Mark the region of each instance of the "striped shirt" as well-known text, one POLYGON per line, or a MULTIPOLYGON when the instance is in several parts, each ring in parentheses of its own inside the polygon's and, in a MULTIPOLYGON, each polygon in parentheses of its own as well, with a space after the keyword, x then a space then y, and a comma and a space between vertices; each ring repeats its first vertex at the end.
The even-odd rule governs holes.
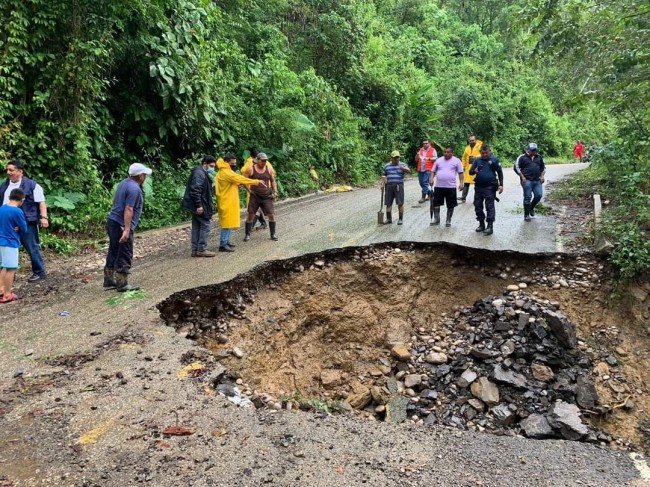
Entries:
POLYGON ((404 181, 404 176, 405 172, 402 168, 408 167, 406 164, 400 161, 396 166, 391 163, 386 164, 384 168, 384 174, 387 178, 387 184, 402 184, 404 181))

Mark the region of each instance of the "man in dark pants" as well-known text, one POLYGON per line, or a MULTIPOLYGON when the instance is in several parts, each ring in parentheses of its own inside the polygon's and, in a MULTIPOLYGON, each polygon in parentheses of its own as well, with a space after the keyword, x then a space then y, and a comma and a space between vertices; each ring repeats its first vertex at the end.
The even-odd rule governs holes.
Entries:
POLYGON ((118 292, 137 290, 140 286, 128 284, 128 280, 133 256, 134 232, 142 212, 143 202, 142 186, 149 174, 153 173, 151 169, 139 163, 133 163, 129 169, 129 178, 120 182, 116 190, 111 211, 108 216, 107 231, 109 238, 109 247, 104 270, 104 288, 115 287, 118 292))
POLYGON ((526 152, 518 157, 515 163, 514 170, 519 176, 523 190, 524 220, 529 222, 535 215, 534 208, 541 201, 543 194, 543 188, 545 169, 545 164, 543 158, 538 152, 537 144, 533 143, 529 143, 527 147, 526 152))
POLYGON ((21 233, 21 242, 30 257, 32 268, 32 276, 28 278, 28 282, 35 282, 46 278, 46 272, 40 248, 39 227, 47 228, 49 224, 47 208, 42 187, 35 181, 24 176, 24 163, 18 159, 8 163, 6 170, 8 178, 0 186, 0 205, 7 204, 11 190, 18 188, 25 192, 25 200, 22 207, 27 223, 27 230, 25 234, 21 233))
POLYGON ((211 229, 211 219, 214 213, 212 182, 216 173, 216 161, 215 157, 207 155, 202 160, 201 165, 194 167, 191 172, 186 188, 182 204, 183 208, 192 214, 191 253, 191 257, 213 257, 217 254, 207 250, 209 236, 211 229))
POLYGON ((475 175, 475 196, 474 203, 476 215, 479 225, 476 229, 477 232, 484 232, 484 236, 493 234, 493 223, 495 220, 495 201, 497 191, 500 195, 503 191, 503 174, 499 159, 491 154, 491 147, 487 144, 483 144, 480 153, 480 157, 474 160, 469 172, 470 175, 475 175), (485 213, 483 208, 485 204, 485 213), (487 228, 485 225, 487 220, 487 228))

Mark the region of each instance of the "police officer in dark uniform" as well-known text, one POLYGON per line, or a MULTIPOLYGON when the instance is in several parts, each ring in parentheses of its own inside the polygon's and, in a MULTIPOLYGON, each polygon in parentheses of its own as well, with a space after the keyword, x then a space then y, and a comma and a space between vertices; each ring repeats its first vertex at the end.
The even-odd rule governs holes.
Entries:
POLYGON ((492 155, 490 146, 487 144, 483 144, 480 153, 480 157, 475 159, 469 171, 469 175, 475 175, 475 195, 474 202, 476 217, 480 224, 476 229, 477 232, 483 232, 485 236, 493 234, 493 223, 495 220, 495 203, 497 191, 500 195, 503 191, 503 172, 498 158, 492 155), (487 228, 485 224, 487 221, 487 228))

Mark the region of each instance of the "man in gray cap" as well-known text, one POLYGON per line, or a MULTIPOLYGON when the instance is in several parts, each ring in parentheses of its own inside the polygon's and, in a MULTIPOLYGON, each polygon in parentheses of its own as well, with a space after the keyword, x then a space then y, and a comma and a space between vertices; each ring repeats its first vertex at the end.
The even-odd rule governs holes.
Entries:
POLYGON ((523 191, 524 221, 530 221, 535 215, 535 208, 542 198, 545 169, 544 161, 542 157, 538 152, 538 148, 536 143, 529 143, 524 154, 518 157, 514 166, 514 171, 519 175, 523 191))
POLYGON ((114 197, 112 208, 108 216, 107 225, 107 231, 109 238, 109 247, 104 270, 104 288, 115 288, 119 292, 137 290, 140 286, 128 284, 128 277, 131 268, 133 253, 134 232, 142 212, 143 206, 143 198, 142 187, 148 175, 152 173, 151 169, 139 163, 134 163, 129 168, 129 177, 118 184, 114 197))

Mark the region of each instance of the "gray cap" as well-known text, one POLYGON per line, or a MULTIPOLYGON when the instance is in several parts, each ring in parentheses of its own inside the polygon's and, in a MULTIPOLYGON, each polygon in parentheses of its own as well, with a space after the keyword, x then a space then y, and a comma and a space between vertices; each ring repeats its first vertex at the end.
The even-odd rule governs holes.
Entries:
POLYGON ((152 170, 144 165, 140 163, 133 163, 129 168, 129 176, 137 176, 143 174, 147 175, 151 175, 152 174, 152 170))
POLYGON ((262 160, 267 160, 269 159, 267 155, 265 153, 261 152, 257 154, 257 159, 262 160))

